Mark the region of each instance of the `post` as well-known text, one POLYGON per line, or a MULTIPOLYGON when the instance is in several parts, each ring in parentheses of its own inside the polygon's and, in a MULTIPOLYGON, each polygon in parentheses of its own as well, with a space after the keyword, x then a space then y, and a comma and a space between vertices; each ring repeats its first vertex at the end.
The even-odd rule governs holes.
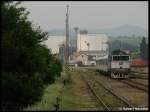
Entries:
POLYGON ((68 11, 69 5, 67 5, 67 9, 66 18, 66 47, 65 60, 66 64, 68 64, 69 60, 69 25, 68 20, 69 22, 68 15, 68 11))
POLYGON ((55 110, 57 112, 58 112, 58 111, 60 107, 60 99, 57 95, 56 100, 56 104, 54 104, 55 110))

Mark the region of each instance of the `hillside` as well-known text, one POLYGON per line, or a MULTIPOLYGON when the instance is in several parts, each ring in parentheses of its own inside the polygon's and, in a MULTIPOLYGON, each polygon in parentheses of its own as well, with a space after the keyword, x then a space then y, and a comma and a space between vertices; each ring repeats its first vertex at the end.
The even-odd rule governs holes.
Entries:
MULTIPOLYGON (((134 36, 132 35, 137 36, 143 36, 148 37, 148 31, 145 30, 145 29, 138 26, 132 25, 123 25, 121 26, 112 28, 102 29, 93 29, 87 28, 89 34, 90 33, 97 33, 95 34, 103 33, 107 34, 107 35, 112 37, 121 36, 134 36)), ((49 35, 65 35, 65 29, 55 29, 48 31, 49 33, 49 35)), ((70 35, 71 37, 74 36, 74 32, 73 28, 71 29, 70 30, 70 35)))

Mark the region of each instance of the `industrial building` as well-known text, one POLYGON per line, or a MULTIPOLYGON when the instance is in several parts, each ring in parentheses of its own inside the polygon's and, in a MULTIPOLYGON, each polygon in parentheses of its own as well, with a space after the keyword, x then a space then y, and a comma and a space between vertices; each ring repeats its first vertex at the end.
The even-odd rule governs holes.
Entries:
MULTIPOLYGON (((76 34, 73 45, 71 43, 69 46, 69 60, 70 62, 74 60, 74 62, 82 62, 83 65, 93 65, 97 64, 99 59, 103 58, 104 56, 108 55, 108 41, 109 41, 107 36, 104 34, 96 34, 80 33, 76 27, 75 33, 76 31, 76 34)), ((55 53, 59 54, 59 59, 60 59, 62 63, 64 63, 65 57, 65 47, 66 43, 65 41, 66 37, 64 36, 51 36, 43 43, 46 44, 48 48, 50 48, 53 54, 55 53)))
POLYGON ((78 62, 82 62, 83 65, 94 65, 98 64, 98 60, 102 59, 100 58, 108 57, 109 49, 108 41, 109 41, 108 37, 104 34, 88 34, 88 32, 87 31, 81 32, 80 33, 76 32, 79 34, 76 34, 77 42, 77 51, 75 57, 74 55, 74 60, 76 60, 78 62))
POLYGON ((108 37, 104 34, 78 34, 77 39, 77 49, 78 53, 80 51, 94 51, 92 50, 96 51, 94 50, 98 51, 105 50, 103 51, 107 50, 108 46, 107 41, 108 43, 108 37))
POLYGON ((66 35, 64 36, 50 36, 47 40, 43 42, 47 47, 51 49, 52 53, 56 53, 59 54, 59 58, 63 64, 65 64, 63 63, 69 64, 69 62, 73 62, 77 63, 78 62, 82 62, 83 65, 96 65, 96 61, 97 61, 102 58, 108 56, 109 50, 108 52, 109 48, 108 41, 108 37, 104 34, 88 34, 88 31, 86 30, 80 30, 80 32, 78 27, 76 27, 74 28, 75 32, 74 43, 71 43, 69 32, 69 5, 67 5, 66 18, 66 35))
POLYGON ((54 54, 59 53, 59 47, 61 44, 65 44, 65 41, 66 37, 64 36, 49 36, 47 40, 43 42, 50 50, 51 48, 51 52, 54 54))
POLYGON ((75 60, 77 61, 75 62, 82 62, 83 65, 97 65, 98 64, 98 60, 99 60, 106 57, 107 55, 108 57, 108 55, 107 51, 81 51, 79 52, 78 52, 74 59, 75 60))

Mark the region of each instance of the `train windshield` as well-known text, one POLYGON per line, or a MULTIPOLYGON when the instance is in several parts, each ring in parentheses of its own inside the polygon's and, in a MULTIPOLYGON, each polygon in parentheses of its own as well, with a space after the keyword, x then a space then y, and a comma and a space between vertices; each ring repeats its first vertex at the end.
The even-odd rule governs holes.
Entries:
POLYGON ((113 61, 129 61, 129 56, 113 56, 113 61))

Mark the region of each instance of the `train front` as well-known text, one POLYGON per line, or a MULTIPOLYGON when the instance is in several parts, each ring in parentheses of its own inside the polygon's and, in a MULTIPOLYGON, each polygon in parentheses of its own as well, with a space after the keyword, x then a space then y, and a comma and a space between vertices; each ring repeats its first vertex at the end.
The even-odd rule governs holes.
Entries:
POLYGON ((130 57, 129 53, 126 53, 128 52, 117 50, 119 51, 113 51, 111 57, 110 70, 111 68, 111 77, 114 78, 128 78, 129 77, 130 67, 130 57))

